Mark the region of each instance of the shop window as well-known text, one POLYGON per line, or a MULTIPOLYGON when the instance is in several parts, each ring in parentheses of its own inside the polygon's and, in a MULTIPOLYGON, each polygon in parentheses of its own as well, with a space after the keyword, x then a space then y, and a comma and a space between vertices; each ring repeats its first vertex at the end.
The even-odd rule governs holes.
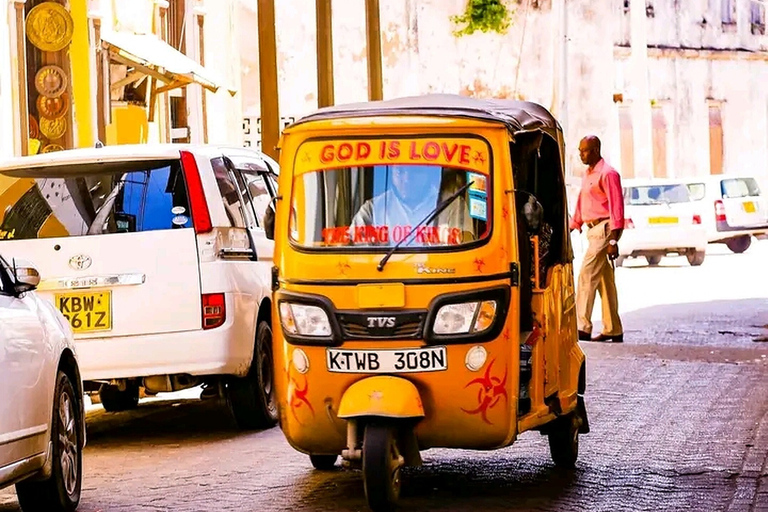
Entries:
POLYGON ((653 173, 654 177, 662 178, 667 177, 667 125, 665 115, 661 106, 654 106, 652 110, 652 132, 653 154, 653 173))
POLYGON ((631 110, 629 106, 622 105, 618 107, 619 117, 620 138, 621 166, 620 173, 623 178, 630 178, 634 177, 634 145, 633 124, 631 110))
POLYGON ((724 138, 723 133, 721 109, 720 105, 709 105, 709 129, 710 151, 710 174, 714 175, 723 173, 724 138))
MULTIPOLYGON (((188 108, 187 87, 182 87, 170 93, 170 103, 171 141, 177 143, 187 143, 191 142, 188 115, 188 108)), ((187 54, 186 35, 187 31, 186 0, 170 0, 168 12, 168 44, 182 53, 187 54)))
POLYGON ((750 14, 752 35, 765 35, 766 29, 766 18, 765 5, 756 1, 752 1, 750 14))
POLYGON ((721 21, 724 26, 731 25, 736 25, 737 21, 736 0, 721 0, 721 21))

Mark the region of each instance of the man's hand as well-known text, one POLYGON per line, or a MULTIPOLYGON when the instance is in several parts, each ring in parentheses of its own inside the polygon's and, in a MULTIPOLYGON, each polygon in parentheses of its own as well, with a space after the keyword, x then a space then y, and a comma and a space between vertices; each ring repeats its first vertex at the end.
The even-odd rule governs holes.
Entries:
POLYGON ((611 260, 616 260, 619 256, 619 249, 618 244, 614 241, 616 240, 611 239, 608 246, 607 251, 608 258, 611 260))

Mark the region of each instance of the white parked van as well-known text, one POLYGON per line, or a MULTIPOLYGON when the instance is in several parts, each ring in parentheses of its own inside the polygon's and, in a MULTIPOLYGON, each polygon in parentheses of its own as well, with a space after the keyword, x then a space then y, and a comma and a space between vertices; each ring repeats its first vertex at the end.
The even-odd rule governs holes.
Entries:
POLYGON ((716 175, 699 178, 689 178, 685 180, 692 198, 696 203, 707 233, 708 243, 725 243, 730 250, 736 253, 742 253, 750 247, 753 236, 763 236, 768 234, 768 197, 762 192, 755 178, 725 175, 716 175))
POLYGON ((674 180, 623 180, 625 207, 625 229, 619 244, 620 256, 616 264, 620 266, 627 257, 644 257, 651 266, 658 265, 662 258, 670 254, 685 255, 692 266, 700 266, 705 259, 707 240, 701 217, 697 212, 686 185, 674 180))
POLYGON ((0 164, 0 249, 6 257, 33 258, 45 278, 38 287, 40 295, 50 300, 70 322, 75 338, 86 390, 99 390, 101 402, 108 412, 136 407, 141 386, 149 393, 176 391, 205 383, 207 391, 225 396, 240 426, 250 429, 274 425, 277 415, 272 389, 272 364, 270 301, 273 243, 264 235, 263 218, 276 192, 277 163, 260 153, 241 148, 171 145, 167 144, 106 147, 57 152, 15 159, 0 164))

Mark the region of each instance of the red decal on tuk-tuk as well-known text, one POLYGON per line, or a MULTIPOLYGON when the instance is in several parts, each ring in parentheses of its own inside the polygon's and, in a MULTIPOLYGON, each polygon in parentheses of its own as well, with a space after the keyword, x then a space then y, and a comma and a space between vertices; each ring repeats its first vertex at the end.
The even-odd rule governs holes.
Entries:
POLYGON ((503 377, 491 376, 491 371, 496 359, 490 362, 483 377, 472 380, 464 387, 467 388, 476 384, 480 386, 477 398, 478 404, 477 408, 469 410, 461 408, 465 413, 473 415, 480 414, 483 421, 490 425, 494 424, 487 418, 488 411, 496 406, 500 401, 502 397, 506 400, 508 399, 506 389, 507 373, 506 369, 503 377))
MULTIPOLYGON (((412 226, 408 225, 380 226, 372 226, 349 226, 329 227, 322 230, 323 242, 327 245, 346 245, 350 243, 361 244, 385 244, 401 242, 412 230, 412 226)), ((462 243, 462 230, 458 228, 430 226, 419 226, 410 238, 414 243, 427 244, 458 245, 462 243)))
POLYGON ((484 259, 480 259, 476 258, 474 261, 474 263, 477 272, 483 272, 483 267, 485 266, 485 262, 484 259))
POLYGON ((296 414, 296 410, 306 405, 313 417, 314 417, 314 410, 307 397, 308 393, 308 380, 306 376, 304 376, 304 387, 300 389, 296 378, 290 377, 289 402, 292 414, 298 423, 302 423, 296 414))

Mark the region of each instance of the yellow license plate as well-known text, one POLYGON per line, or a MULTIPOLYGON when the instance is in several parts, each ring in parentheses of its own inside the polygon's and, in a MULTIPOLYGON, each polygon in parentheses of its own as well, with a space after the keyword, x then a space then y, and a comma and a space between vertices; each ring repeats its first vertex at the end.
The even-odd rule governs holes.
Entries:
POLYGON ((755 203, 751 201, 747 201, 742 204, 743 208, 746 213, 754 213, 756 212, 756 208, 755 203))
POLYGON ((649 224, 677 224, 679 220, 678 217, 649 217, 649 224))
POLYGON ((57 308, 69 322, 74 333, 100 331, 112 330, 112 318, 111 291, 103 291, 101 292, 91 292, 55 294, 55 304, 57 308))

